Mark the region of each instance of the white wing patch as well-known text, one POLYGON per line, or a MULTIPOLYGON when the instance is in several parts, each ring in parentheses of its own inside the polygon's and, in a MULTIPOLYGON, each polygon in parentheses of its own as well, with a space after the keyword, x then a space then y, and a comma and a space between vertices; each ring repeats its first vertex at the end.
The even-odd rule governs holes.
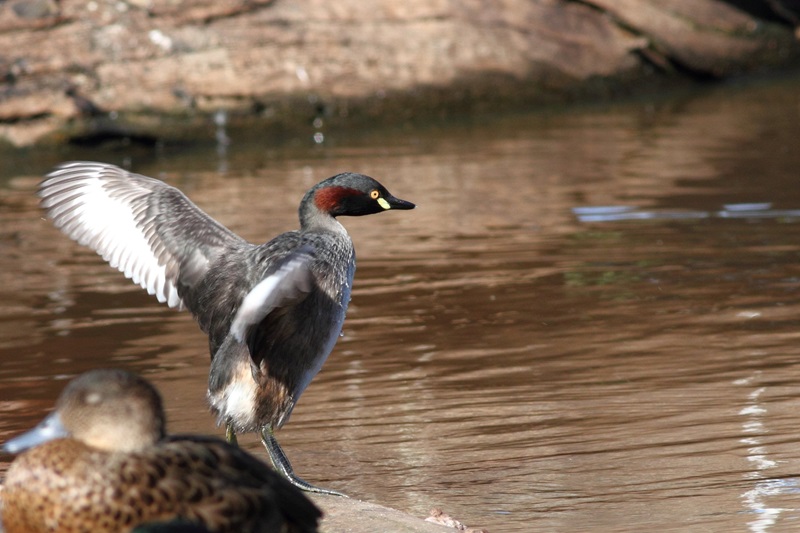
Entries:
POLYGON ((130 191, 116 196, 109 193, 104 173, 122 171, 113 166, 96 163, 71 163, 63 166, 49 175, 40 188, 41 203, 56 226, 78 243, 92 248, 112 266, 123 272, 125 276, 171 307, 183 308, 183 303, 172 280, 167 279, 167 264, 160 264, 145 234, 146 228, 141 226, 133 209, 144 209, 147 203, 144 197, 152 192, 147 189, 130 185, 130 191))
POLYGON ((248 328, 260 322, 274 309, 301 298, 312 290, 313 276, 309 267, 313 258, 308 247, 303 247, 296 252, 279 268, 256 285, 244 298, 231 325, 231 332, 238 342, 245 342, 248 328))

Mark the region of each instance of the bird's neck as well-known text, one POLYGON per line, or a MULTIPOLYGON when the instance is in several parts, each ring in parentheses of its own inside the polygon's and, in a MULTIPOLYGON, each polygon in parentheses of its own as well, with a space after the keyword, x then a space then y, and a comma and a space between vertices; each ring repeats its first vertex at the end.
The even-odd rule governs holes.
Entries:
POLYGON ((347 235, 347 232, 343 225, 334 217, 311 206, 305 210, 300 213, 300 219, 301 231, 306 232, 322 231, 323 232, 331 232, 344 235, 347 235))

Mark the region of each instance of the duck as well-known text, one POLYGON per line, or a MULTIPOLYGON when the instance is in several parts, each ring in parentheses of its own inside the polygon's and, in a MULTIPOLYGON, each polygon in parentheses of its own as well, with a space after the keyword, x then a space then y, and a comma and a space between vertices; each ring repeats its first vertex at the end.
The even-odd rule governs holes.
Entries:
POLYGON ((321 512, 301 491, 263 462, 238 447, 218 438, 195 435, 167 435, 162 398, 151 383, 136 374, 120 369, 97 369, 82 374, 71 381, 61 393, 52 412, 33 429, 5 443, 1 451, 18 455, 8 468, 3 491, 2 520, 6 533, 74 532, 87 531, 102 533, 155 530, 153 524, 167 524, 170 531, 247 532, 281 532, 304 533, 317 531, 321 512))
POLYGON ((92 248, 107 262, 170 308, 188 309, 208 337, 210 362, 207 399, 229 442, 236 443, 238 434, 257 433, 274 467, 297 487, 310 492, 344 496, 340 491, 318 487, 298 477, 274 434, 286 423, 300 397, 329 356, 340 335, 350 298, 356 265, 355 245, 338 217, 369 215, 394 210, 412 210, 416 204, 395 197, 373 177, 347 171, 323 180, 306 192, 298 207, 300 228, 277 236, 262 244, 251 244, 203 212, 179 190, 159 180, 99 162, 67 162, 56 167, 39 185, 40 204, 56 227, 79 244, 92 248))

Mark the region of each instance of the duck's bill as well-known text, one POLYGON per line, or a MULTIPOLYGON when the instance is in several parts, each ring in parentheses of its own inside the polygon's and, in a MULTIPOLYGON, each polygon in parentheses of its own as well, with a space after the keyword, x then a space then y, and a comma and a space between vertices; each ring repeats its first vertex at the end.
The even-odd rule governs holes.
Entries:
POLYGON ((388 196, 390 197, 385 198, 381 205, 385 209, 391 209, 408 210, 413 209, 416 207, 414 203, 407 201, 392 196, 388 196))
POLYGON ((33 429, 25 433, 6 442, 2 447, 3 452, 11 454, 16 454, 55 439, 62 438, 69 436, 68 432, 64 427, 57 413, 54 412, 49 415, 33 429))

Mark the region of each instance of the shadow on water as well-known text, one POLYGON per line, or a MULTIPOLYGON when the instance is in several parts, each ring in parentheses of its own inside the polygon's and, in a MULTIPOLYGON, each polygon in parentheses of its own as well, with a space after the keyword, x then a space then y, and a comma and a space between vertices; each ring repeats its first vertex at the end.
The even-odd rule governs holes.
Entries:
MULTIPOLYGON (((344 221, 356 243, 360 264, 344 334, 330 360, 305 395, 280 437, 300 474, 313 482, 423 516, 435 505, 469 524, 499 531, 775 530, 798 522, 799 425, 797 420, 800 324, 800 188, 797 183, 800 94, 796 82, 725 89, 673 100, 516 117, 347 138, 329 136, 322 146, 265 148, 233 139, 225 154, 180 151, 132 163, 136 171, 161 177, 180 188, 217 219, 253 241, 295 227, 297 200, 316 181, 348 168, 376 176, 399 196, 418 202, 418 210, 344 221), (614 217, 608 213, 651 214, 614 217)), ((0 204, 0 439, 27 429, 47 411, 67 379, 94 366, 120 366, 144 373, 164 391, 172 430, 220 434, 205 407, 206 341, 189 316, 163 308, 88 251, 76 246, 41 219, 34 194, 38 171, 4 178, 0 204)), ((119 152, 63 155, 122 162, 119 152)), ((260 455, 258 441, 245 439, 244 445, 260 455)))

